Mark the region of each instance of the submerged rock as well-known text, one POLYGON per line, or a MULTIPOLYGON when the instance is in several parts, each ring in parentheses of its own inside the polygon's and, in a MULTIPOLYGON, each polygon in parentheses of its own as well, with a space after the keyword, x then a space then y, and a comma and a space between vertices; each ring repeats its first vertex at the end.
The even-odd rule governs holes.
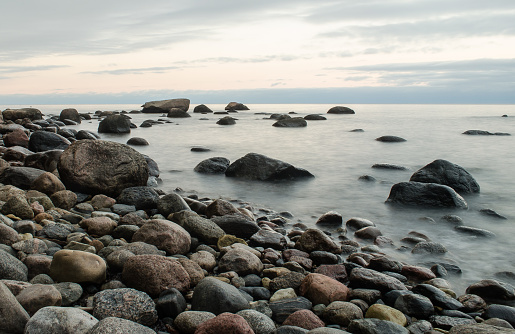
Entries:
POLYGON ((435 207, 454 207, 467 210, 468 206, 465 200, 453 189, 451 187, 434 183, 406 182, 402 182, 393 185, 386 203, 395 203, 407 205, 411 205, 435 207))
POLYGON ((130 127, 131 129, 130 120, 126 116, 122 115, 109 115, 99 123, 98 130, 99 133, 130 133, 130 127))
POLYGON ((306 127, 307 125, 307 121, 303 118, 299 117, 296 117, 292 118, 288 118, 279 120, 272 125, 275 127, 306 127))
POLYGON ((337 106, 330 108, 327 112, 327 113, 332 114, 355 114, 355 111, 347 107, 341 106, 337 106))
POLYGON ((386 136, 383 136, 376 138, 376 141, 385 142, 404 142, 407 140, 401 137, 389 135, 384 135, 386 136))
POLYGON ((480 186, 470 173, 460 166, 443 159, 438 159, 423 167, 417 171, 411 176, 410 181, 428 183, 435 183, 448 186, 460 193, 478 193, 480 190, 480 186))
POLYGON ((193 111, 195 113, 213 113, 213 112, 210 108, 203 104, 196 106, 193 111))
POLYGON ((249 110, 249 108, 245 105, 241 103, 235 102, 230 102, 225 108, 225 110, 249 110))
POLYGON ((231 162, 227 158, 221 157, 214 157, 201 161, 194 169, 195 172, 207 174, 221 174, 225 173, 231 162))
POLYGON ((248 153, 248 154, 232 163, 228 168, 224 175, 231 177, 238 177, 253 180, 268 181, 286 179, 293 179, 307 177, 314 177, 311 173, 304 169, 295 167, 291 164, 256 153, 248 153))

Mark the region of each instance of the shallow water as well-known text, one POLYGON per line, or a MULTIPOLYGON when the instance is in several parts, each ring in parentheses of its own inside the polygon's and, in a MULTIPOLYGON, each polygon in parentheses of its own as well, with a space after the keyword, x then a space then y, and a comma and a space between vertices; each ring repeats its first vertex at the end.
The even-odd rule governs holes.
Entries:
MULTIPOLYGON (((469 284, 483 278, 492 278, 495 271, 515 271, 512 238, 515 231, 514 180, 515 155, 510 148, 514 145, 515 136, 469 136, 461 133, 471 129, 515 133, 515 105, 346 105, 356 111, 356 115, 335 115, 325 114, 332 105, 249 105, 250 110, 231 115, 239 120, 232 126, 220 126, 215 122, 224 115, 203 115, 191 113, 192 117, 185 119, 168 119, 175 123, 135 129, 129 134, 120 135, 102 134, 103 139, 124 143, 131 137, 142 137, 149 141, 150 146, 134 148, 153 158, 159 165, 163 182, 159 187, 168 193, 179 187, 188 192, 196 191, 201 197, 240 199, 279 211, 291 211, 295 220, 312 226, 320 215, 331 210, 339 212, 346 220, 352 217, 362 217, 372 221, 400 247, 400 241, 409 231, 416 230, 445 245, 450 252, 435 261, 454 262, 464 270, 462 278, 451 278, 455 290, 462 293, 469 284), (436 159, 446 159, 463 167, 473 175, 481 186, 481 194, 464 196, 469 205, 469 210, 429 209, 395 206, 384 203, 394 182, 408 181, 412 173, 436 159), (250 152, 255 152, 285 161, 308 170, 315 175, 314 179, 273 183, 240 180, 219 175, 201 175, 192 170, 201 160, 220 155, 233 161, 250 152), (258 113, 286 113, 294 111, 301 117, 315 112, 327 116, 327 121, 309 121, 307 128, 274 128, 273 121, 258 113), (479 238, 454 231, 452 224, 439 220, 445 214, 458 214, 467 225, 486 229, 498 234, 494 239, 479 238), (407 171, 371 169, 372 164, 387 163, 405 166, 407 171), (408 140, 401 143, 383 143, 374 140, 381 135, 396 135, 408 140), (497 220, 477 212, 484 208, 490 208, 509 218, 507 220, 497 220), (364 174, 375 176, 378 182, 368 183, 357 179, 364 174), (202 153, 189 151, 194 146, 209 147, 211 151, 202 153), (436 222, 431 224, 418 218, 431 216, 436 222), (365 132, 350 132, 359 128, 365 132), (504 113, 513 117, 501 117, 504 113)), ((141 110, 139 105, 74 105, 81 113, 99 110, 141 110)), ((415 258, 408 252, 384 250, 409 263, 423 263, 435 259, 415 258)), ((156 114, 130 114, 134 124, 139 125, 146 119, 167 118, 156 114)), ((61 110, 70 106, 35 106, 47 115, 58 115, 61 110)), ((97 131, 98 119, 76 127, 97 131)), ((226 105, 208 105, 213 111, 222 111, 226 105)))

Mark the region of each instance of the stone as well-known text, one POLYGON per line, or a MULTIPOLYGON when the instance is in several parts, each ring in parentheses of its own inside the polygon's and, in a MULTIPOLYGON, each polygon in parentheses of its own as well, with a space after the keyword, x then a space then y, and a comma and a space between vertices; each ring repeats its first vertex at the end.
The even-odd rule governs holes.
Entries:
POLYGON ((26 265, 15 257, 7 252, 3 251, 0 251, 0 279, 7 280, 24 281, 28 281, 28 269, 26 265))
POLYGON ((400 273, 404 276, 408 278, 408 280, 418 282, 423 281, 427 281, 436 278, 436 276, 430 269, 423 267, 408 265, 404 265, 400 273))
POLYGON ((301 236, 296 243, 295 247, 301 250, 306 252, 319 251, 326 251, 334 253, 341 253, 341 249, 332 239, 319 229, 307 229, 301 236))
POLYGON ((495 233, 485 229, 477 228, 469 226, 461 225, 459 226, 455 226, 454 229, 460 232, 472 235, 479 237, 485 237, 490 238, 497 237, 495 233))
POLYGON ((31 207, 27 201, 25 197, 19 196, 12 196, 5 202, 1 209, 1 213, 7 215, 12 214, 22 219, 30 219, 34 218, 34 213, 31 207))
POLYGON ((193 211, 186 210, 174 213, 171 219, 176 223, 182 227, 191 234, 191 236, 195 237, 209 244, 217 244, 218 240, 225 235, 224 230, 211 220, 201 217, 193 211))
POLYGON ((426 254, 440 255, 444 254, 448 251, 447 250, 443 244, 435 242, 418 242, 412 250, 412 253, 415 254, 428 255, 426 254))
POLYGON ((59 118, 60 121, 69 120, 71 120, 80 124, 82 120, 77 110, 73 108, 66 108, 61 111, 59 118))
POLYGON ((235 236, 239 238, 248 239, 253 235, 259 231, 260 229, 256 222, 247 216, 242 214, 230 214, 232 215, 218 216, 213 216, 210 220, 220 227, 226 234, 230 234, 235 236))
POLYGON ((187 306, 186 300, 183 296, 180 291, 174 288, 169 289, 164 291, 160 294, 158 299, 156 302, 156 307, 160 318, 168 317, 173 319, 177 317, 181 313, 186 310, 187 306))
POLYGON ((62 298, 60 293, 53 285, 34 284, 28 287, 27 287, 20 292, 16 297, 18 301, 28 313, 32 316, 39 310, 44 307, 51 306, 61 306, 62 298))
POLYGON ((294 118, 283 119, 279 120, 272 125, 275 127, 305 127, 307 126, 307 122, 304 118, 300 117, 292 117, 294 118))
POLYGON ((397 324, 403 327, 405 327, 407 323, 407 320, 404 314, 400 311, 392 307, 386 305, 378 304, 373 304, 368 309, 365 314, 365 318, 374 318, 389 321, 397 324))
POLYGON ((113 197, 118 196, 124 188, 136 186, 145 186, 148 178, 148 166, 144 156, 127 145, 100 140, 80 140, 75 142, 71 145, 61 154, 58 165, 58 169, 61 180, 69 190, 95 195, 101 193, 113 197))
POLYGON ((249 110, 249 108, 245 105, 241 103, 237 102, 229 102, 225 108, 225 110, 249 110))
POLYGON ((274 330, 275 330, 275 325, 271 318, 262 313, 251 309, 246 310, 238 311, 237 315, 243 317, 253 330, 255 334, 268 334, 274 330))
POLYGON ((363 288, 380 290, 382 293, 387 292, 391 290, 407 290, 403 283, 396 278, 376 271, 364 268, 356 268, 351 271, 350 279, 350 283, 353 288, 363 288))
POLYGON ((50 195, 58 191, 61 191, 66 189, 64 185, 58 177, 52 173, 46 172, 37 177, 32 183, 31 188, 32 189, 39 191, 48 195, 50 195))
POLYGON ((355 231, 354 235, 358 238, 363 239, 374 240, 378 237, 382 235, 382 232, 377 227, 373 226, 367 226, 355 231))
POLYGON ((290 164, 279 160, 270 158, 260 154, 254 153, 248 153, 248 154, 232 163, 225 172, 225 175, 229 177, 237 177, 251 180, 270 181, 284 179, 292 179, 309 177, 313 177, 313 175, 305 169, 297 168, 290 164))
POLYGON ((381 333, 410 334, 408 330, 400 325, 389 321, 371 318, 369 319, 359 319, 351 321, 347 329, 352 333, 371 334, 381 333))
POLYGON ((77 302, 82 295, 83 291, 82 286, 77 283, 67 282, 63 282, 52 285, 58 290, 61 295, 62 299, 61 306, 70 306, 77 302))
POLYGON ((297 311, 303 309, 310 310, 313 304, 307 299, 303 297, 298 297, 296 298, 288 299, 284 299, 272 302, 269 303, 269 306, 273 313, 272 318, 275 322, 282 323, 287 319, 288 316, 297 311))
POLYGON ((451 334, 492 334, 515 333, 514 330, 486 324, 460 324, 462 325, 457 325, 450 329, 448 333, 451 334))
POLYGON ((27 134, 24 130, 20 129, 17 129, 3 136, 3 140, 5 147, 22 146, 20 147, 28 148, 29 138, 27 134))
POLYGON ((173 108, 168 111, 167 117, 172 118, 187 118, 192 116, 186 111, 179 108, 173 108))
POLYGON ((453 207, 461 209, 467 209, 468 205, 464 199, 452 188, 447 186, 434 183, 429 183, 413 182, 401 182, 392 186, 389 196, 386 202, 406 205, 435 207, 453 207))
POLYGON ((301 273, 295 272, 289 272, 285 274, 277 277, 271 280, 268 288, 272 291, 276 291, 281 289, 290 288, 296 289, 300 287, 305 277, 305 275, 301 273))
POLYGON ((42 118, 42 114, 40 110, 35 108, 31 108, 11 109, 9 108, 3 111, 2 112, 2 116, 4 121, 10 120, 14 121, 18 119, 22 119, 27 118, 33 121, 36 120, 41 120, 42 118))
POLYGON ((450 296, 443 291, 438 288, 428 284, 418 284, 411 290, 415 293, 428 297, 431 301, 434 306, 440 307, 447 310, 457 310, 463 308, 463 304, 450 296))
POLYGON ((21 189, 29 190, 33 182, 37 177, 45 172, 45 171, 39 169, 28 167, 7 167, 0 170, 0 183, 7 185, 11 185, 21 189))
POLYGON ((255 274, 260 275, 263 268, 263 264, 259 258, 255 255, 249 251, 232 249, 223 255, 219 261, 218 266, 220 272, 233 271, 237 273, 241 276, 251 274, 255 274))
POLYGON ((157 202, 157 208, 159 212, 165 217, 167 217, 171 214, 177 212, 185 210, 190 210, 190 208, 186 202, 183 197, 175 193, 171 193, 166 195, 159 198, 157 202))
POLYGON ((156 209, 159 199, 159 195, 153 187, 145 186, 137 186, 135 187, 129 187, 122 190, 120 194, 116 199, 117 203, 122 204, 128 205, 132 205, 138 210, 156 209))
POLYGON ((62 190, 54 193, 50 196, 50 198, 53 204, 57 207, 65 210, 69 210, 77 204, 77 195, 73 192, 69 190, 62 190))
POLYGON ((83 228, 91 235, 100 237, 104 235, 110 235, 114 230, 117 226, 117 222, 108 217, 95 217, 93 218, 88 218, 81 221, 79 225, 83 228))
POLYGON ((252 235, 250 239, 250 244, 256 247, 270 248, 278 250, 284 249, 287 243, 286 237, 277 232, 266 229, 262 229, 253 235, 252 235))
POLYGON ((130 133, 130 119, 124 115, 118 114, 109 115, 102 120, 99 124, 98 129, 98 133, 113 133, 117 134, 124 133, 130 133))
POLYGON ((434 312, 434 307, 429 298, 421 295, 415 294, 406 294, 398 296, 394 304, 395 309, 397 309, 407 315, 414 317, 418 319, 428 319, 434 312))
POLYGON ((46 131, 36 131, 31 134, 29 140, 28 149, 33 152, 42 152, 52 150, 63 150, 67 148, 71 143, 68 139, 58 134, 46 131))
POLYGON ((122 282, 129 287, 148 293, 151 296, 157 296, 164 291, 172 287, 182 292, 186 291, 190 286, 190 276, 186 270, 179 261, 159 255, 138 255, 128 258, 123 267, 122 276, 122 282))
POLYGON ((480 186, 470 173, 460 166, 443 159, 438 159, 423 167, 417 171, 411 176, 410 181, 428 183, 434 183, 448 186, 452 188, 457 192, 461 194, 474 193, 478 193, 480 190, 480 186))
POLYGON ((301 327, 309 330, 325 326, 325 323, 316 315, 310 310, 305 309, 301 309, 289 315, 283 323, 283 325, 287 325, 301 327))
POLYGON ((92 327, 88 334, 125 334, 129 333, 138 334, 155 334, 155 331, 150 328, 129 320, 121 318, 113 317, 108 317, 99 321, 96 325, 92 327))
POLYGON ((361 309, 356 305, 352 303, 343 301, 334 301, 328 305, 322 313, 322 316, 327 322, 337 324, 342 326, 347 327, 352 320, 359 319, 363 319, 363 313, 361 309))
POLYGON ((327 112, 327 113, 332 114, 355 114, 355 111, 347 107, 341 106, 337 106, 330 108, 327 112))
POLYGON ((88 282, 100 284, 105 281, 107 268, 106 263, 100 256, 87 252, 75 250, 60 250, 54 254, 50 268, 50 275, 56 282, 66 282, 83 283, 88 282))
POLYGON ((213 158, 206 159, 197 164, 194 169, 195 172, 206 174, 224 174, 229 166, 231 161, 223 157, 211 157, 213 158))
POLYGON ((217 315, 226 312, 235 313, 244 309, 249 309, 250 307, 249 303, 237 288, 212 277, 208 277, 201 280, 194 289, 193 296, 191 303, 191 309, 195 311, 207 311, 217 315))
POLYGON ((384 135, 386 136, 382 136, 375 139, 376 141, 385 142, 390 142, 388 143, 395 142, 404 142, 407 140, 401 137, 389 135, 384 135))
POLYGON ((26 311, 6 285, 0 281, 0 300, 2 301, 0 304, 0 322, 2 325, 2 329, 0 329, 0 332, 5 333, 22 334, 24 330, 26 324, 30 318, 29 314, 26 311))
POLYGON ((126 144, 128 145, 139 146, 148 146, 149 144, 149 143, 146 139, 139 137, 133 137, 129 139, 126 144))
POLYGON ((482 316, 486 319, 497 318, 502 319, 508 322, 511 326, 515 327, 515 307, 510 306, 506 305, 494 304, 490 304, 486 309, 482 316))
POLYGON ((10 246, 15 243, 19 240, 18 232, 14 229, 3 223, 0 223, 0 244, 4 244, 5 245, 10 246))
POLYGON ((473 294, 466 294, 459 296, 457 300, 462 303, 463 306, 462 311, 469 313, 476 312, 483 312, 485 308, 486 310, 487 305, 484 299, 477 295, 473 294))
POLYGON ((216 123, 216 124, 221 125, 232 125, 236 124, 236 121, 237 119, 230 116, 226 116, 224 117, 219 119, 216 123))
POLYGON ((347 272, 345 266, 342 264, 335 264, 333 265, 321 265, 317 268, 315 269, 315 273, 322 274, 343 283, 347 280, 347 272))
POLYGON ((301 295, 307 298, 314 304, 323 304, 328 305, 335 301, 346 301, 349 291, 345 285, 338 281, 322 274, 310 273, 303 280, 299 290, 300 294, 301 295))
POLYGON ((142 113, 168 113, 172 108, 176 108, 181 109, 184 111, 188 111, 190 103, 190 100, 185 98, 179 98, 175 99, 172 99, 146 102, 143 106, 142 113))
POLYGON ((185 254, 190 250, 191 242, 191 235, 183 228, 178 224, 165 220, 157 219, 147 221, 133 236, 133 241, 139 241, 154 245, 159 249, 163 250, 172 255, 177 254, 185 254))
POLYGON ((213 112, 210 108, 203 104, 195 106, 195 107, 193 111, 195 113, 213 113, 213 112))
POLYGON ((174 321, 174 325, 181 333, 188 334, 194 334, 198 326, 207 320, 212 319, 216 317, 216 315, 210 312, 204 311, 185 311, 180 314, 176 317, 174 321))
POLYGON ((113 317, 122 318, 136 322, 146 326, 152 325, 158 320, 157 312, 154 301, 144 292, 129 288, 121 288, 119 289, 114 289, 104 290, 96 293, 93 299, 93 316, 98 319, 101 320, 108 317, 113 317))
POLYGON ((305 120, 327 120, 327 118, 321 115, 317 114, 309 114, 304 117, 305 120))
POLYGON ((70 333, 83 334, 88 334, 92 327, 98 323, 98 320, 86 312, 77 308, 69 307, 63 307, 49 306, 41 309, 33 315, 27 323, 25 329, 24 334, 66 334, 70 333))
POLYGON ((213 318, 208 320, 200 324, 196 329, 195 334, 216 334, 220 333, 235 334, 254 334, 254 332, 250 326, 243 317, 240 316, 240 315, 228 313, 223 313, 213 318))

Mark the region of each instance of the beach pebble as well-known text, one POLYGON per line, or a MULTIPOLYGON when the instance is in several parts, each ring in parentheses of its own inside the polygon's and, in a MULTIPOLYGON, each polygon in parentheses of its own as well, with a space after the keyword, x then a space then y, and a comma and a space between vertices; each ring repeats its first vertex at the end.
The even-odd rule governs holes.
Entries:
POLYGON ((311 310, 303 309, 295 312, 289 315, 283 323, 283 325, 295 326, 303 328, 310 330, 315 328, 324 327, 325 323, 315 314, 311 310))
POLYGON ((136 322, 146 326, 153 325, 157 320, 157 313, 154 301, 144 292, 129 288, 122 288, 118 289, 111 289, 101 291, 95 294, 93 301, 93 316, 99 320, 109 317, 113 317, 122 318, 136 322))
POLYGON ((376 271, 364 268, 356 268, 351 271, 350 280, 351 286, 354 288, 363 288, 374 289, 379 290, 383 292, 387 292, 391 290, 407 290, 404 284, 396 278, 376 271))
POLYGON ((30 317, 28 313, 18 301, 14 295, 4 283, 0 282, 0 300, 2 301, 0 304, 0 322, 2 325, 2 330, 6 333, 23 333, 26 324, 30 317))
POLYGON ((310 252, 319 250, 322 251, 326 251, 334 253, 340 253, 341 249, 332 239, 319 229, 308 229, 301 235, 299 239, 296 243, 295 248, 299 249, 306 252, 310 252))
POLYGON ((139 241, 154 245, 159 249, 166 251, 169 254, 185 254, 189 251, 191 243, 191 235, 183 228, 177 224, 166 220, 158 219, 154 219, 146 222, 133 236, 133 241, 139 241))
POLYGON ((200 281, 194 289, 193 297, 191 303, 191 309, 195 311, 207 311, 216 314, 227 312, 235 313, 241 310, 250 308, 249 303, 239 291, 238 289, 231 285, 212 277, 207 277, 200 281))
POLYGON ((41 309, 33 315, 27 323, 25 329, 24 334, 66 334, 70 333, 83 334, 88 334, 92 327, 98 323, 98 320, 85 311, 72 307, 63 307, 49 306, 41 309))
POLYGON ((262 313, 251 309, 246 310, 238 311, 237 315, 243 317, 253 330, 255 334, 268 334, 275 330, 275 325, 271 318, 262 313))
POLYGON ((124 264, 122 274, 122 282, 128 286, 147 293, 151 296, 158 296, 161 292, 172 287, 184 292, 190 285, 190 276, 183 266, 176 260, 158 255, 137 255, 129 258, 124 264))
POLYGON ((384 333, 407 334, 411 334, 408 330, 402 326, 393 322, 379 319, 369 318, 371 319, 359 319, 351 321, 347 329, 353 333, 384 333))
POLYGON ((272 318, 276 322, 280 323, 284 322, 289 315, 301 309, 310 310, 313 304, 307 299, 303 297, 298 297, 296 298, 288 299, 284 299, 272 302, 269 303, 269 306, 273 313, 272 318))
POLYGON ((218 265, 220 272, 229 271, 234 271, 243 276, 250 274, 255 274, 259 275, 263 269, 263 264, 257 256, 250 252, 242 249, 240 250, 233 249, 228 251, 219 261, 218 265))
POLYGON ((394 304, 395 309, 397 309, 407 315, 414 317, 418 319, 428 319, 434 312, 434 307, 429 298, 421 295, 415 294, 405 294, 397 297, 394 304))
POLYGON ((78 224, 83 228, 87 230, 90 235, 99 236, 108 235, 112 233, 117 226, 117 222, 108 217, 96 217, 92 218, 84 219, 78 224))
POLYGON ((0 251, 0 279, 14 280, 19 281, 28 281, 28 269, 26 265, 15 257, 8 253, 9 252, 0 251))
POLYGON ((483 314, 484 319, 497 318, 502 319, 508 322, 511 326, 515 327, 515 307, 509 306, 507 305, 493 304, 488 306, 483 314))
POLYGON ((344 301, 334 301, 328 305, 325 309, 322 314, 322 318, 328 322, 328 323, 332 323, 347 327, 352 320, 359 319, 363 319, 363 313, 361 309, 356 305, 352 303, 344 301))
POLYGON ((301 295, 309 299, 314 304, 323 304, 328 305, 334 301, 345 301, 350 290, 342 283, 322 274, 310 273, 303 280, 299 290, 301 295))
POLYGON ((216 334, 220 333, 233 334, 253 334, 254 332, 250 326, 245 319, 241 316, 236 314, 228 313, 223 313, 213 318, 208 320, 200 324, 196 329, 195 334, 216 334))
POLYGON ((487 301, 492 300, 515 300, 515 289, 512 285, 495 280, 489 279, 485 279, 471 285, 466 289, 466 294, 473 294, 477 295, 481 297, 487 301))
POLYGON ((101 320, 94 326, 93 326, 88 334, 123 334, 127 333, 150 334, 155 334, 155 331, 150 328, 129 320, 117 317, 108 317, 101 320))

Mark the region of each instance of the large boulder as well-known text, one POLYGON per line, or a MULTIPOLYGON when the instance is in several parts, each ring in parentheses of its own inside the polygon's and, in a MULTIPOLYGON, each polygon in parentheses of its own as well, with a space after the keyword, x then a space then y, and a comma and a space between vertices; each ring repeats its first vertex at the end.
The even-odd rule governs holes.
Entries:
POLYGON ((42 119, 42 115, 41 111, 35 108, 22 108, 20 109, 7 109, 2 112, 2 116, 5 121, 10 120, 15 121, 13 120, 28 118, 31 120, 38 120, 42 119))
POLYGON ((148 167, 144 156, 132 148, 126 145, 113 142, 98 140, 80 140, 72 144, 61 154, 58 165, 58 169, 62 182, 66 185, 67 189, 84 193, 93 194, 101 193, 113 197, 118 196, 124 188, 138 186, 146 186, 148 177, 148 167))
POLYGON ((481 190, 479 185, 469 172, 460 166, 443 159, 438 159, 423 167, 417 171, 411 176, 410 181, 428 183, 435 183, 448 186, 460 193, 477 193, 481 190))
POLYGON ((192 116, 186 111, 180 108, 173 108, 168 112, 167 117, 172 118, 187 118, 192 116))
POLYGON ((245 105, 241 103, 237 102, 230 102, 225 108, 225 110, 249 110, 249 108, 245 105))
POLYGON ((408 182, 401 182, 392 186, 389 196, 386 202, 389 203, 396 203, 408 205, 426 206, 433 207, 453 207, 463 209, 467 209, 468 207, 467 202, 451 187, 434 183, 408 182))
POLYGON ((200 162, 194 169, 195 172, 207 174, 221 174, 225 173, 231 162, 227 158, 221 157, 214 157, 212 158, 206 159, 200 162))
POLYGON ((0 300, 2 300, 2 303, 0 303, 0 323, 2 323, 2 329, 0 332, 5 333, 9 333, 20 334, 24 332, 24 328, 30 317, 26 311, 20 304, 12 293, 7 286, 0 282, 0 300))
POLYGON ((307 126, 307 122, 304 118, 300 117, 293 117, 295 118, 291 118, 283 119, 279 120, 272 125, 275 127, 305 127, 307 126))
POLYGON ((203 104, 199 105, 198 105, 195 107, 193 112, 196 113, 213 113, 213 112, 210 108, 203 104))
POLYGON ((99 133, 130 133, 130 119, 123 115, 109 115, 99 123, 98 130, 99 133))
POLYGON ((81 119, 80 115, 76 109, 72 108, 68 108, 62 110, 59 117, 60 121, 69 120, 71 120, 80 124, 81 123, 81 119))
POLYGON ((315 177, 311 173, 304 169, 295 167, 291 164, 256 153, 248 153, 248 154, 232 163, 225 172, 225 175, 229 177, 238 177, 253 180, 268 181, 286 179, 293 179, 305 177, 315 177))
POLYGON ((181 98, 177 99, 173 99, 147 102, 143 105, 142 113, 168 113, 171 109, 176 108, 181 109, 186 112, 189 108, 190 103, 190 99, 181 98))
POLYGON ((69 140, 62 136, 55 133, 44 131, 36 131, 31 134, 29 139, 29 143, 28 147, 30 151, 35 152, 41 152, 50 150, 61 149, 66 149, 71 143, 69 140))

